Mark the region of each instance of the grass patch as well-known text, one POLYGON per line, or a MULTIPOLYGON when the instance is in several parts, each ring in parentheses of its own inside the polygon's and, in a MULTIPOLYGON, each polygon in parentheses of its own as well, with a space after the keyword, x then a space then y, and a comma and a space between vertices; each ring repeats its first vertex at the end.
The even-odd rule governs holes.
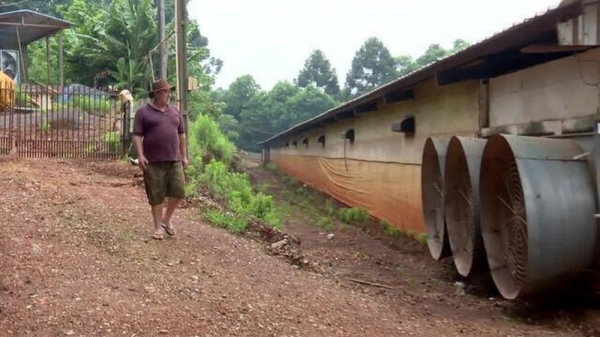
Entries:
POLYGON ((249 224, 248 220, 232 214, 228 214, 218 210, 210 209, 205 212, 204 216, 207 220, 214 225, 221 228, 224 228, 234 233, 242 233, 246 231, 249 224))
POLYGON ((354 207, 352 208, 341 208, 339 211, 339 216, 341 221, 347 224, 352 225, 362 225, 366 223, 369 218, 369 215, 367 211, 361 208, 354 207))
POLYGON ((399 237, 401 236, 401 232, 399 229, 392 226, 388 223, 384 221, 382 221, 381 224, 384 230, 384 233, 389 236, 394 237, 399 237))
POLYGON ((334 229, 334 222, 330 217, 326 216, 321 216, 317 221, 317 225, 328 231, 330 231, 334 229))

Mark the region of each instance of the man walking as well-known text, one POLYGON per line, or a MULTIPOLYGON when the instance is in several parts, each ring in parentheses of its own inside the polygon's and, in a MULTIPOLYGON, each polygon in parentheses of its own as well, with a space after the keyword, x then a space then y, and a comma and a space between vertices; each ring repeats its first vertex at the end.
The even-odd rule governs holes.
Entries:
POLYGON ((151 207, 154 224, 154 231, 153 238, 159 240, 163 239, 163 230, 170 236, 176 235, 171 220, 172 216, 179 203, 185 196, 185 186, 183 169, 188 166, 188 158, 183 118, 178 110, 168 103, 172 88, 164 78, 154 82, 149 96, 153 101, 138 109, 135 115, 133 133, 133 141, 138 157, 138 165, 143 170, 145 187, 148 201, 151 207), (166 212, 163 214, 162 203, 168 197, 166 212))

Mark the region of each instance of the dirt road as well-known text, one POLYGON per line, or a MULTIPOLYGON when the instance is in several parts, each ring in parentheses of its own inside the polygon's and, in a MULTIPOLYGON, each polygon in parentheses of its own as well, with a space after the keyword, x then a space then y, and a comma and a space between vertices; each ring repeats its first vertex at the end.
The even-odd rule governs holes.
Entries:
MULTIPOLYGON (((13 159, 0 161, 0 219, 4 230, 0 232, 0 334, 10 336, 374 336, 579 336, 594 333, 594 313, 582 313, 582 317, 593 316, 580 328, 569 319, 566 324, 527 322, 506 317, 494 303, 483 305, 477 303, 492 301, 486 298, 472 299, 471 295, 438 293, 438 289, 456 292, 456 286, 446 280, 443 287, 411 287, 396 291, 348 282, 334 276, 299 269, 282 259, 266 254, 263 243, 230 234, 202 222, 198 210, 191 208, 181 210, 174 221, 178 231, 177 238, 156 241, 151 239, 150 216, 143 192, 133 179, 136 169, 119 162, 93 162, 13 159), (465 298, 464 304, 451 303, 465 298), (437 310, 436 302, 444 309, 437 310)), ((340 246, 328 248, 319 231, 299 231, 310 258, 335 268, 335 259, 345 260, 348 266, 373 260, 344 258, 341 254, 360 253, 361 238, 355 246, 341 239, 340 246), (348 245, 343 252, 341 244, 348 245)), ((419 263, 421 256, 382 246, 380 254, 396 254, 398 259, 419 263)), ((358 235, 350 230, 339 237, 358 235)))

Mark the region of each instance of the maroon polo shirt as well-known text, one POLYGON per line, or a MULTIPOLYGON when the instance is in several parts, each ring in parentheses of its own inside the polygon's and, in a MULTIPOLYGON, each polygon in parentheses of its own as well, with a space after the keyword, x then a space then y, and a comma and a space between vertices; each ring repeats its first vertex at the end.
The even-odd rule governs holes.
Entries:
POLYGON ((134 122, 133 134, 143 137, 143 149, 144 155, 149 163, 154 163, 170 161, 181 161, 179 146, 179 135, 185 132, 183 118, 177 109, 171 105, 167 105, 164 113, 154 107, 150 104, 140 107, 135 115, 134 122))

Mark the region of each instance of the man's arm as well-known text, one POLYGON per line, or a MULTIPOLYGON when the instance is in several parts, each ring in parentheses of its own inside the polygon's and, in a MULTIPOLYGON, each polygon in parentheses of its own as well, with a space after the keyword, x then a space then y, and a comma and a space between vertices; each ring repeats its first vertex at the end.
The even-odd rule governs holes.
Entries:
POLYGON ((142 136, 135 134, 133 136, 133 141, 134 147, 136 151, 138 158, 144 157, 142 142, 142 136))
POLYGON ((138 156, 138 165, 141 169, 145 171, 147 167, 149 161, 145 158, 143 150, 142 141, 142 136, 136 134, 133 136, 133 140, 134 146, 138 156))
POLYGON ((144 132, 143 117, 142 113, 138 110, 135 115, 134 119, 133 136, 133 142, 138 158, 138 165, 142 170, 146 170, 148 162, 145 157, 143 149, 142 140, 144 132))
POLYGON ((179 148, 183 166, 184 168, 188 166, 189 164, 189 160, 187 150, 187 139, 185 131, 184 122, 184 120, 182 115, 178 110, 179 124, 178 128, 179 142, 179 148))
POLYGON ((179 133, 179 144, 182 161, 183 166, 186 167, 188 166, 189 162, 187 151, 187 138, 185 133, 179 133))

